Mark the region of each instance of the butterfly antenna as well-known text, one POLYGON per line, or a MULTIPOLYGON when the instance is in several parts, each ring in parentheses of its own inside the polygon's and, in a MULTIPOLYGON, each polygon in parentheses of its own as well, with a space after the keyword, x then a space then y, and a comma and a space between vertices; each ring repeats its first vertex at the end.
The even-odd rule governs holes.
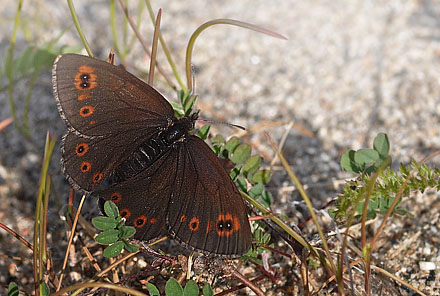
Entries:
MULTIPOLYGON (((246 130, 245 128, 239 125, 229 123, 225 122, 218 121, 206 119, 203 119, 199 118, 198 121, 202 121, 207 123, 225 125, 231 127, 238 128, 242 130, 246 130)), ((196 86, 195 72, 195 68, 193 64, 191 64, 191 70, 192 82, 191 91, 190 95, 194 95, 196 86)))
POLYGON ((226 122, 219 121, 207 119, 203 119, 199 118, 198 121, 202 121, 207 123, 214 124, 225 125, 231 127, 237 128, 242 130, 246 130, 246 128, 242 126, 226 122))

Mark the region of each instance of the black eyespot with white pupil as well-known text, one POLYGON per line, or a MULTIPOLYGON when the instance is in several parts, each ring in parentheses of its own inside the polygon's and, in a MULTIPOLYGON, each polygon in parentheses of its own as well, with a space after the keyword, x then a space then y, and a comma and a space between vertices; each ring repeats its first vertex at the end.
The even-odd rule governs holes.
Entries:
POLYGON ((217 225, 218 229, 221 231, 226 231, 224 230, 228 231, 232 229, 232 223, 229 221, 219 221, 217 225))
POLYGON ((86 73, 83 74, 82 73, 80 77, 81 81, 81 85, 80 83, 81 88, 85 89, 89 88, 90 84, 88 81, 90 80, 90 75, 86 73))

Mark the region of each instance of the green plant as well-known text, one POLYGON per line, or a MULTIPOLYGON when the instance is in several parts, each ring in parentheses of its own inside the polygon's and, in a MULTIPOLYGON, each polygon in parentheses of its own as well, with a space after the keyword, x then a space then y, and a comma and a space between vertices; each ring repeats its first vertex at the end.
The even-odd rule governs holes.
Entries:
MULTIPOLYGON (((363 211, 366 186, 371 182, 371 173, 377 171, 378 168, 389 155, 389 142, 386 134, 381 133, 374 139, 374 149, 361 149, 357 151, 350 150, 344 153, 341 158, 341 165, 346 171, 359 173, 359 176, 353 180, 347 181, 333 208, 329 210, 330 214, 337 219, 342 219, 346 218, 355 210, 357 219, 361 215, 363 211)), ((430 168, 425 164, 420 164, 413 161, 410 166, 400 165, 399 171, 393 171, 390 167, 378 172, 377 180, 374 183, 368 203, 367 212, 367 217, 373 219, 379 214, 384 215, 389 210, 397 195, 407 179, 409 180, 403 192, 403 196, 408 196, 411 191, 418 191, 423 193, 427 188, 434 188, 440 191, 440 170, 437 168, 430 168), (411 170, 415 172, 413 175, 410 174, 411 170)), ((399 206, 402 198, 400 198, 392 213, 403 214, 411 214, 403 208, 399 206)))
POLYGON ((92 219, 92 222, 95 227, 103 231, 95 239, 98 243, 109 246, 104 249, 103 256, 109 258, 114 257, 120 254, 124 248, 130 252, 135 252, 140 248, 136 245, 128 242, 127 239, 131 237, 135 234, 135 228, 132 226, 128 226, 124 225, 125 222, 119 214, 119 211, 116 205, 111 201, 106 201, 104 205, 104 210, 107 217, 96 217, 92 219))
MULTIPOLYGON (((200 292, 199 288, 195 281, 191 280, 187 281, 184 288, 182 286, 176 279, 170 278, 167 282, 165 288, 165 294, 168 296, 198 296, 200 292)), ((151 296, 159 296, 160 292, 156 286, 151 283, 147 284, 147 288, 151 296)), ((205 284, 202 290, 202 294, 206 296, 212 296, 213 292, 211 287, 209 284, 205 284)))

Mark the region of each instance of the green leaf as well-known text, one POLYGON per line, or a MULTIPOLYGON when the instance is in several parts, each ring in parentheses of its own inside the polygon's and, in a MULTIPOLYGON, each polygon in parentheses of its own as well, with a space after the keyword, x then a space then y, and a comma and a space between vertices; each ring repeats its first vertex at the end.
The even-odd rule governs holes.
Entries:
POLYGON ((376 161, 379 159, 379 154, 376 150, 370 149, 361 149, 357 151, 356 151, 354 155, 354 159, 357 164, 361 166, 363 166, 374 163, 376 161))
POLYGON ((43 282, 42 285, 42 295, 45 296, 49 296, 50 294, 50 292, 49 288, 45 282, 43 282))
POLYGON ((211 125, 207 124, 203 126, 199 129, 198 135, 201 139, 206 140, 209 134, 210 126, 211 125))
POLYGON ((172 278, 170 278, 167 282, 165 288, 165 292, 167 296, 183 296, 183 289, 180 284, 176 279, 172 278))
POLYGON ((211 138, 211 141, 212 145, 216 146, 218 145, 222 145, 226 142, 225 141, 224 137, 220 135, 216 135, 215 137, 211 138))
POLYGON ((251 148, 249 145, 245 144, 240 144, 234 151, 231 160, 234 163, 244 163, 249 157, 251 153, 251 148))
POLYGON ((268 208, 269 207, 272 205, 273 199, 272 194, 268 191, 264 190, 262 194, 261 195, 261 201, 260 201, 264 206, 268 208))
POLYGON ((270 182, 271 176, 270 171, 266 170, 258 170, 253 176, 252 181, 255 183, 259 183, 266 184, 270 182))
POLYGON ((104 210, 107 216, 111 218, 117 218, 119 215, 119 211, 116 205, 111 201, 106 201, 104 205, 104 210))
POLYGON ((241 167, 242 166, 236 166, 238 167, 234 167, 232 171, 230 173, 230 175, 229 173, 231 179, 234 180, 240 175, 241 167))
POLYGON ((125 225, 120 228, 119 237, 124 239, 132 237, 135 233, 136 231, 135 227, 131 226, 125 226, 125 225))
POLYGON ((95 241, 101 244, 108 245, 106 244, 111 244, 117 241, 119 237, 119 230, 113 229, 108 229, 110 230, 106 230, 98 235, 95 239, 95 241))
POLYGON ((183 106, 185 97, 185 92, 183 90, 179 90, 178 89, 177 94, 178 99, 182 106, 183 106))
POLYGON ((160 296, 160 293, 156 286, 150 283, 147 283, 147 288, 150 295, 151 296, 160 296))
POLYGON ((19 291, 18 287, 15 282, 10 282, 8 288, 8 296, 17 296, 19 295, 19 291))
POLYGON ((344 152, 341 157, 340 164, 343 169, 348 172, 358 173, 362 171, 362 167, 361 167, 356 163, 354 159, 355 152, 354 150, 350 150, 344 152))
POLYGON ((194 280, 189 280, 186 284, 184 289, 183 292, 184 296, 198 296, 199 294, 199 289, 197 285, 194 280))
POLYGON ((225 147, 225 148, 231 155, 240 143, 240 140, 236 137, 232 137, 226 142, 225 147))
POLYGON ((262 239, 262 243, 266 245, 269 244, 271 237, 270 233, 266 232, 268 233, 265 233, 262 239))
POLYGON ((124 247, 128 252, 133 253, 139 250, 139 246, 134 244, 132 244, 124 240, 123 243, 124 243, 124 247))
POLYGON ((245 179, 241 177, 238 177, 236 181, 237 185, 238 188, 242 191, 247 193, 247 183, 245 179))
POLYGON ((375 151, 376 150, 378 152, 381 158, 385 158, 389 155, 390 147, 389 139, 385 133, 380 133, 375 137, 373 145, 375 151))
POLYGON ((204 296, 213 296, 214 294, 212 288, 208 282, 204 287, 203 286, 202 292, 204 296))
POLYGON ((262 193, 264 189, 264 185, 260 183, 251 188, 248 193, 250 196, 254 198, 262 194, 262 193))
POLYGON ((115 229, 119 222, 114 218, 106 217, 96 217, 92 219, 92 224, 97 228, 101 230, 115 229))
POLYGON ((150 296, 160 296, 160 293, 157 287, 154 285, 150 283, 146 283, 148 284, 146 285, 150 296))
POLYGON ((38 48, 36 52, 33 57, 32 63, 33 67, 37 70, 42 69, 47 69, 51 67, 56 56, 57 55, 51 52, 46 48, 38 48))
POLYGON ((34 46, 30 46, 26 48, 26 49, 22 54, 13 61, 14 66, 13 69, 15 78, 29 74, 33 69, 32 66, 32 59, 33 61, 35 47, 34 46))
POLYGON ((107 258, 111 258, 116 256, 119 255, 122 251, 124 247, 124 243, 123 241, 119 241, 105 248, 103 252, 103 256, 107 258))
POLYGON ((254 155, 248 158, 244 166, 243 170, 247 177, 249 178, 258 170, 261 165, 262 161, 261 157, 258 155, 254 155))

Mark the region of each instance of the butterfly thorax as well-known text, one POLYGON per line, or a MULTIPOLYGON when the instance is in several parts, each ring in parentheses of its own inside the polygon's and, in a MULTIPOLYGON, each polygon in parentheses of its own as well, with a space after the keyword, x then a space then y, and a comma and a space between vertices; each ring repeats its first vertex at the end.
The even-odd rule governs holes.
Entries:
POLYGON ((167 151, 175 148, 184 141, 189 131, 193 128, 195 120, 198 116, 193 114, 193 115, 179 119, 171 120, 168 126, 166 127, 159 128, 157 133, 138 146, 136 150, 121 163, 115 170, 110 179, 112 183, 117 183, 135 176, 148 167, 167 151))

